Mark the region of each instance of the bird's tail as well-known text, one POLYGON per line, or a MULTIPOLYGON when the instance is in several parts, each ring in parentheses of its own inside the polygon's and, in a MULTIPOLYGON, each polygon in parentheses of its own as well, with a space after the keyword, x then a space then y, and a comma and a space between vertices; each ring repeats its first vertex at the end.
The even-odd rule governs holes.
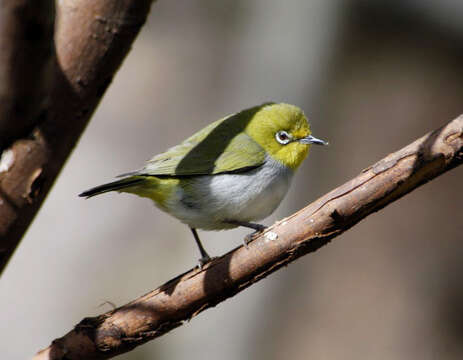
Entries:
POLYGON ((80 197, 84 197, 88 198, 104 193, 111 191, 119 191, 133 186, 140 185, 147 180, 141 176, 132 176, 126 178, 94 187, 79 194, 80 197))

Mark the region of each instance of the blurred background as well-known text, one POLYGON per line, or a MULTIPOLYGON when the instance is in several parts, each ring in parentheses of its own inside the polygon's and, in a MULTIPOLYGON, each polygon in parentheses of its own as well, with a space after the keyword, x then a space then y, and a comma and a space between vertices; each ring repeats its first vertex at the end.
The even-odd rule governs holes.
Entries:
MULTIPOLYGON (((314 135, 330 141, 330 148, 315 148, 300 170, 286 199, 266 224, 286 216, 359 173, 364 168, 463 113, 463 2, 459 0, 391 0, 387 1, 333 0, 259 0, 179 0, 155 2, 149 19, 45 203, 0 280, 0 345, 2 359, 25 359, 71 329, 84 317, 96 315, 110 309, 105 300, 121 305, 145 293, 195 265, 198 253, 188 228, 157 209, 149 201, 129 195, 110 194, 85 201, 77 196, 81 191, 112 179, 115 175, 141 167, 144 161, 222 116, 266 101, 289 102, 302 107, 310 118, 314 135)), ((463 191, 463 168, 457 168, 367 219, 314 254, 305 257, 168 334, 117 358, 130 360, 155 359, 463 359, 463 191)), ((209 253, 217 256, 240 244, 247 231, 239 229, 220 233, 200 232, 209 253)))

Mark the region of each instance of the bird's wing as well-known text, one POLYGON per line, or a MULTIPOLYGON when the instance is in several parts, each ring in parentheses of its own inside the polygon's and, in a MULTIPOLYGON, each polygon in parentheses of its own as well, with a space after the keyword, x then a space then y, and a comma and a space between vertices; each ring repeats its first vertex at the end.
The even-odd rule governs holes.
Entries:
POLYGON ((165 152, 154 157, 148 161, 144 168, 137 172, 138 175, 181 176, 217 174, 238 172, 257 167, 265 163, 265 151, 261 146, 245 133, 244 129, 248 122, 246 118, 236 114, 212 123, 180 144, 171 148, 165 152))

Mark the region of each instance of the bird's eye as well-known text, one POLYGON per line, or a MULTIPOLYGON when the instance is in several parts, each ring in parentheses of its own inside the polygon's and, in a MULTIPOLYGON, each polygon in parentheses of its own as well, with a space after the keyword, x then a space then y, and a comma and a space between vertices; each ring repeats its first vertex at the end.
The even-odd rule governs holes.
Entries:
POLYGON ((276 133, 275 137, 278 142, 283 145, 284 145, 288 144, 291 140, 291 136, 285 131, 280 131, 276 133))

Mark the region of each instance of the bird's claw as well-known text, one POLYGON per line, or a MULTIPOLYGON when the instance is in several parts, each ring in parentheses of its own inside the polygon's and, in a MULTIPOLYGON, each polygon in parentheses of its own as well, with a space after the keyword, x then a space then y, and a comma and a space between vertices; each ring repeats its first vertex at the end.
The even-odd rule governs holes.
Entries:
POLYGON ((255 234, 255 232, 254 232, 250 234, 248 234, 244 237, 243 244, 245 248, 249 248, 249 244, 253 239, 253 234, 255 234))
POLYGON ((208 255, 204 256, 202 256, 198 261, 198 266, 199 270, 202 270, 204 266, 205 265, 214 259, 216 257, 212 257, 212 258, 208 255))
POLYGON ((253 232, 245 236, 243 241, 243 245, 247 248, 249 247, 249 243, 252 241, 265 230, 267 229, 267 227, 263 225, 257 224, 258 226, 258 228, 253 232))

